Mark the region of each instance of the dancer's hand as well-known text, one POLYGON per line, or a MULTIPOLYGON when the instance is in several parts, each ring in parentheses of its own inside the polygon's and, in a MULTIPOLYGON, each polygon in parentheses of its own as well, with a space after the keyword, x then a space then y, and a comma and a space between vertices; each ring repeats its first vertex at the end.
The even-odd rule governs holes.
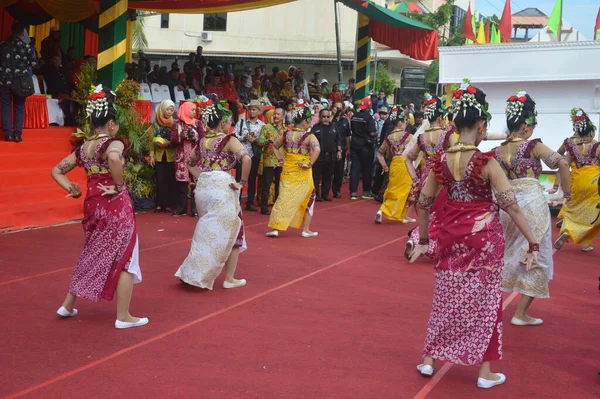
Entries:
POLYGON ((535 251, 531 253, 526 253, 523 258, 523 259, 519 262, 525 266, 527 272, 531 270, 534 266, 538 265, 538 253, 539 252, 535 251))
POLYGON ((82 191, 78 184, 76 183, 71 183, 71 185, 69 189, 69 194, 66 196, 68 197, 70 196, 76 199, 77 198, 81 197, 82 193, 82 191))
POLYGON ((114 185, 110 186, 105 186, 99 183, 97 187, 98 187, 98 189, 102 191, 101 196, 110 195, 114 195, 118 194, 118 192, 115 187, 114 185))
POLYGON ((230 186, 231 189, 232 187, 232 189, 237 191, 242 189, 243 187, 244 186, 236 182, 234 183, 230 183, 229 187, 230 186))
POLYGON ((306 169, 310 169, 311 167, 311 165, 307 164, 305 164, 299 161, 298 164, 301 168, 306 169))
POLYGON ((282 167, 284 163, 284 161, 282 160, 277 160, 276 167, 282 167))
POLYGON ((409 263, 414 263, 415 260, 421 256, 427 254, 429 247, 429 245, 418 245, 413 248, 413 249, 410 255, 410 259, 409 263))
POLYGON ((382 167, 382 173, 381 173, 382 175, 388 172, 389 172, 389 167, 386 165, 382 167))
POLYGON ((554 194, 558 191, 556 188, 552 188, 546 191, 551 195, 554 194))

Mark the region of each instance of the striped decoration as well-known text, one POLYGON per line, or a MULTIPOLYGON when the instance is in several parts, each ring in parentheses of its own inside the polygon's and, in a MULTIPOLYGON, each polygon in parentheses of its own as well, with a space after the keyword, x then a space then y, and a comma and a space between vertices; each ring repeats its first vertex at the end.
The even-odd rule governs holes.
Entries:
POLYGON ((355 68, 356 74, 356 86, 355 99, 357 102, 368 95, 370 79, 371 46, 371 39, 369 36, 369 25, 370 19, 362 14, 358 14, 358 28, 357 33, 356 58, 356 64, 355 68))
POLYGON ((98 82, 109 88, 115 89, 119 82, 124 79, 125 70, 125 56, 127 45, 126 39, 127 23, 127 16, 128 0, 100 0, 99 30, 98 49, 98 82))

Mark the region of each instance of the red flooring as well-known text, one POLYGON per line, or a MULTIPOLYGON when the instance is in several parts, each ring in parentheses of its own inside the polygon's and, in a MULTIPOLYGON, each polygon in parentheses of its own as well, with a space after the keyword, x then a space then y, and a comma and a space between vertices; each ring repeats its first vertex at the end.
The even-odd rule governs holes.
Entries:
MULTIPOLYGON (((507 384, 485 391, 475 388, 476 367, 436 365, 437 378, 425 379, 414 370, 420 359, 433 288, 432 263, 425 261, 410 266, 401 255, 409 226, 390 222, 374 225, 375 201, 317 203, 313 226, 320 234, 316 239, 303 239, 293 229, 275 240, 265 238, 267 217, 245 212, 249 250, 241 255, 237 276, 248 279, 248 286, 231 291, 220 288, 221 276, 213 292, 183 286, 173 275, 188 251, 196 219, 154 213, 137 215, 144 282, 135 287, 131 313, 151 318, 149 326, 123 331, 114 330, 115 303, 78 301, 79 316, 61 320, 54 313, 63 299, 84 238, 79 223, 0 236, 0 280, 2 361, 0 365, 0 397, 76 398, 117 397, 140 398, 417 398, 593 398, 600 397, 598 334, 600 323, 598 315, 600 296, 597 292, 599 240, 595 252, 585 254, 569 243, 555 256, 556 274, 551 286, 552 299, 535 301, 530 314, 545 319, 543 327, 515 327, 504 323, 504 359, 493 367, 507 375, 507 384)), ((505 321, 513 314, 518 297, 506 295, 505 321)))

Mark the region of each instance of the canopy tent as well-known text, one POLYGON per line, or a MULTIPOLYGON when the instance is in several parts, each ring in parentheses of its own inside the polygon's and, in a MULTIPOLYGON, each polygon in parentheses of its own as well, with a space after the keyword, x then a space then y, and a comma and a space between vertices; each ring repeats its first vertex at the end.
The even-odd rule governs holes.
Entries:
POLYGON ((369 36, 374 40, 380 43, 397 50, 413 59, 426 61, 435 59, 438 55, 438 34, 436 30, 389 9, 380 6, 374 3, 360 0, 341 0, 342 3, 369 18, 369 36))

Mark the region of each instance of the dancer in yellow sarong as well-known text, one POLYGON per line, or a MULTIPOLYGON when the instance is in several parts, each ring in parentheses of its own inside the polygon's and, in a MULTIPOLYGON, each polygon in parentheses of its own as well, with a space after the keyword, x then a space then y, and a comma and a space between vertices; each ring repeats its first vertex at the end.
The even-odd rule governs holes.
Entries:
POLYGON ((303 225, 302 237, 308 238, 317 236, 318 232, 311 232, 310 225, 314 208, 315 197, 314 182, 311 169, 320 152, 320 147, 317 139, 309 130, 312 111, 307 103, 299 101, 293 112, 295 128, 290 131, 286 131, 281 138, 277 139, 273 145, 275 154, 280 164, 283 164, 280 182, 279 195, 271 212, 268 226, 273 230, 267 233, 267 237, 277 237, 280 231, 286 231, 288 227, 297 228, 303 225), (286 153, 284 162, 280 150, 283 146, 286 153))
POLYGON ((389 172, 389 182, 383 198, 383 202, 379 210, 376 214, 375 223, 380 224, 384 215, 391 220, 401 221, 404 223, 410 222, 406 219, 407 212, 411 204, 407 201, 411 190, 412 180, 407 170, 405 162, 406 158, 403 154, 407 146, 413 137, 411 133, 404 131, 401 119, 399 118, 393 121, 394 125, 392 132, 388 135, 378 151, 377 158, 382 168, 384 173, 389 172), (388 169, 385 159, 385 155, 388 150, 392 154, 392 160, 388 169))
POLYGON ((576 144, 571 141, 565 142, 568 152, 565 158, 571 165, 571 193, 572 199, 564 205, 563 222, 560 236, 554 245, 556 249, 560 249, 568 239, 582 246, 582 251, 587 252, 592 251, 591 243, 600 231, 600 219, 598 215, 600 211, 597 207, 600 202, 600 196, 598 192, 598 180, 600 176, 600 144, 594 138, 596 128, 587 115, 582 109, 573 109, 571 113, 574 129, 579 135, 580 139, 576 144))

